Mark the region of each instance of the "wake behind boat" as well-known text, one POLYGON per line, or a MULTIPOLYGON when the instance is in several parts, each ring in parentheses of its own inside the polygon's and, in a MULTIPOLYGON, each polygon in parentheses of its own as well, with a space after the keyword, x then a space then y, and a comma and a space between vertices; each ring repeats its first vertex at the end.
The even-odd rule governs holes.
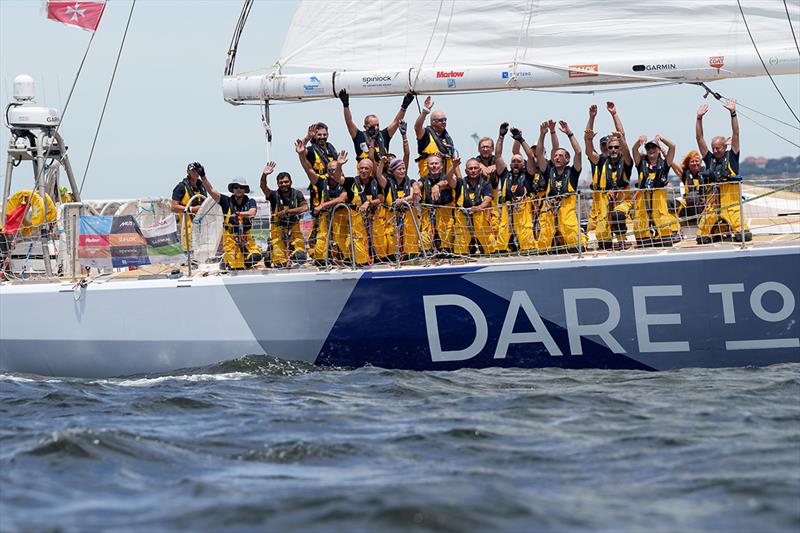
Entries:
MULTIPOLYGON (((167 371, 216 363, 247 354, 266 354, 323 365, 445 370, 494 366, 643 369, 737 366, 800 362, 800 316, 796 304, 800 290, 800 200, 796 176, 766 188, 747 178, 725 181, 726 199, 719 181, 703 184, 707 209, 737 213, 737 219, 704 235, 677 193, 669 219, 657 220, 651 190, 619 189, 566 190, 501 201, 468 212, 464 204, 439 205, 422 198, 406 206, 380 205, 389 216, 385 234, 375 232, 375 218, 365 218, 367 265, 358 265, 354 207, 337 203, 323 220, 303 227, 302 241, 325 239, 320 249, 306 248, 315 264, 297 259, 292 268, 233 269, 228 254, 247 256, 250 237, 274 264, 276 248, 289 247, 268 203, 261 200, 249 226, 235 235, 217 200, 198 197, 196 212, 182 214, 177 227, 169 199, 83 201, 71 170, 65 142, 57 133, 58 111, 33 105, 33 91, 24 77, 19 84, 18 101, 6 110, 12 134, 4 198, 6 280, 0 286, 0 370, 62 376, 108 376, 167 371), (599 197, 604 202, 613 194, 630 194, 631 211, 614 223, 623 230, 605 230, 588 227, 599 197), (33 161, 35 193, 12 193, 12 173, 22 161, 33 161), (450 247, 436 221, 423 213, 455 219, 450 247), (486 214, 493 248, 480 239, 479 214, 486 214), (380 262, 374 243, 385 236, 393 250, 380 262), (530 248, 523 238, 525 217, 530 216, 530 248), (576 224, 568 226, 561 207, 568 205, 576 224), (67 173, 68 189, 62 192, 58 168, 67 173), (499 237, 505 214, 510 236, 499 237), (11 232, 8 214, 19 214, 11 232)), ((587 25, 540 48, 540 31, 555 32, 556 12, 524 2, 482 2, 500 20, 522 20, 519 38, 497 48, 491 23, 467 44, 456 38, 477 16, 472 3, 427 2, 438 17, 401 31, 412 32, 404 47, 365 46, 318 49, 298 41, 310 9, 322 9, 321 4, 301 3, 275 71, 259 76, 232 74, 239 26, 223 81, 226 101, 260 101, 269 136, 270 100, 512 89, 639 82, 696 83, 729 77, 761 75, 757 53, 743 46, 743 20, 725 30, 696 15, 663 41, 664 60, 653 64, 633 55, 582 61, 597 44, 588 28, 606 26, 589 24, 599 13, 588 6, 572 12, 587 25), (708 56, 706 45, 721 34, 726 36, 718 55, 708 56)), ((385 42, 397 43, 398 20, 383 15, 405 17, 421 3, 358 6, 333 2, 324 6, 339 32, 366 15, 386 26, 385 42)), ((787 20, 767 10, 749 23, 771 37, 761 50, 775 58, 771 74, 797 74, 800 58, 768 29, 787 20)), ((457 168, 457 154, 441 158, 445 168, 457 168)), ((627 28, 642 28, 643 20, 622 17, 627 28)), ((669 12, 672 22, 687 15, 679 9, 669 12)), ((530 162, 547 157, 525 151, 530 162)), ((244 3, 242 26, 251 2, 244 3)))

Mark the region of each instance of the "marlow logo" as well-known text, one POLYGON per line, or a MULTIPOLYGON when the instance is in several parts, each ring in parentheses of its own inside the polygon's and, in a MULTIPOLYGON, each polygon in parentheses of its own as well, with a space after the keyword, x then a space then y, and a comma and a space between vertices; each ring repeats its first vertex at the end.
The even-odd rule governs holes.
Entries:
POLYGON ((462 78, 466 74, 462 71, 437 71, 436 78, 462 78))

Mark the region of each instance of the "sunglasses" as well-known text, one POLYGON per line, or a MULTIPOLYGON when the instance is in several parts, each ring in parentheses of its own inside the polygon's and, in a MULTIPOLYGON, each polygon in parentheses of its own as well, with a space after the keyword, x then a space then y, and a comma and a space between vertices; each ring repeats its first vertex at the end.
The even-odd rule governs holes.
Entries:
POLYGON ((607 149, 610 150, 618 150, 621 148, 618 146, 608 146, 607 149))
POLYGON ((232 190, 242 190, 245 188, 243 187, 238 185, 234 185, 230 188, 232 188, 232 190))
POLYGON ((433 122, 441 122, 446 123, 447 121, 447 117, 443 118, 432 119, 433 122))

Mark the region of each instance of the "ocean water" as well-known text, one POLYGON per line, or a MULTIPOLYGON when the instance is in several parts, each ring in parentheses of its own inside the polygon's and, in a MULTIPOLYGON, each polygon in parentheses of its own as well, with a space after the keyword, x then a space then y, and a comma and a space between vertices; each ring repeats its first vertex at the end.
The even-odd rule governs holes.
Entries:
POLYGON ((249 356, 222 364, 170 374, 111 379, 58 379, 0 373, 0 530, 5 531, 293 531, 562 531, 566 530, 661 531, 800 531, 800 364, 717 370, 697 369, 652 373, 634 371, 490 369, 424 373, 373 368, 325 369, 263 357, 249 356))

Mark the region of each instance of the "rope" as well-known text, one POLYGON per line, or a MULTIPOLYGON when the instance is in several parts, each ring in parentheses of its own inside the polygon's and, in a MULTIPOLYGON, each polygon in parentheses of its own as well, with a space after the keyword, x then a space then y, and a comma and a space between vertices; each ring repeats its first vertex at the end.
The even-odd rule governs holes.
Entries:
POLYGON ((83 189, 88 172, 92 159, 99 133, 115 78, 124 45, 135 5, 137 0, 133 0, 131 6, 123 35, 107 92, 93 140, 84 173, 79 190, 79 196, 83 189))
POLYGON ((800 55, 800 46, 797 39, 789 12, 786 0, 782 0, 784 5, 790 29, 799 55, 800 55))
POLYGON ((755 51, 765 71, 779 95, 791 113, 798 122, 800 122, 800 120, 780 90, 762 57, 754 40, 741 5, 741 1, 737 0, 737 2, 742 18, 755 51))

